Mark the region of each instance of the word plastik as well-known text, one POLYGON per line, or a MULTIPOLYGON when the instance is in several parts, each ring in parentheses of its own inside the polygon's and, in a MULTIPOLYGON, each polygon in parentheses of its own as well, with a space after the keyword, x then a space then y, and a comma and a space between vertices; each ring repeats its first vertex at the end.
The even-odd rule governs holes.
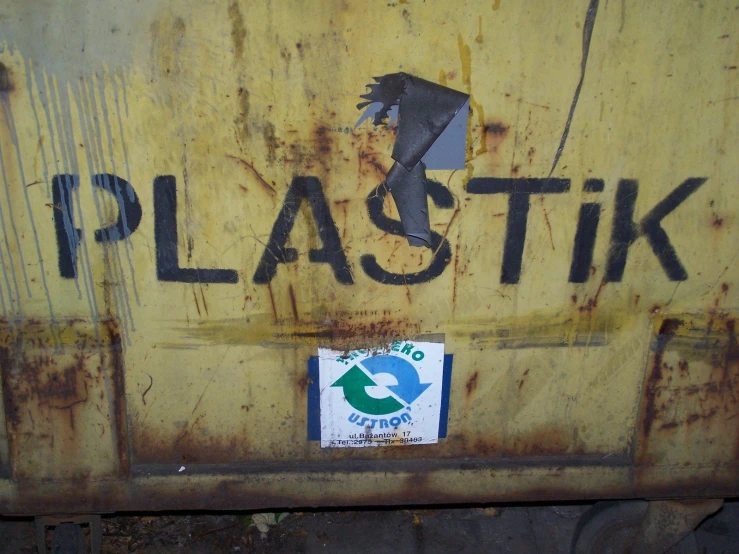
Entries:
MULTIPOLYGON (((677 208, 708 179, 700 177, 686 179, 638 220, 634 221, 634 209, 639 187, 638 180, 620 179, 616 189, 613 222, 604 278, 605 282, 621 282, 630 246, 639 239, 645 237, 670 281, 684 281, 688 274, 661 223, 663 219, 677 208)), ((297 262, 298 250, 286 246, 302 202, 308 202, 323 247, 308 251, 309 262, 329 264, 338 283, 352 285, 355 281, 319 178, 300 176, 293 178, 253 277, 254 284, 268 284, 275 277, 279 265, 297 262)), ((501 284, 519 283, 531 195, 567 193, 570 189, 570 180, 559 178, 520 178, 476 177, 467 182, 467 193, 477 195, 508 194, 508 209, 500 278, 501 284)), ((231 269, 182 268, 179 263, 177 237, 177 192, 175 176, 158 176, 153 184, 157 279, 161 281, 192 283, 239 283, 238 271, 231 269)), ((75 227, 72 191, 80 185, 78 175, 55 175, 52 181, 53 200, 57 209, 53 210, 57 243, 59 272, 62 278, 77 278, 77 248, 83 239, 81 230, 75 227)), ((122 178, 109 174, 92 176, 92 185, 109 192, 118 204, 119 214, 115 224, 94 231, 95 241, 101 243, 126 240, 137 230, 142 218, 141 203, 132 186, 122 178)), ((452 259, 452 250, 447 239, 431 230, 429 246, 436 254, 426 268, 416 273, 393 273, 381 267, 374 255, 366 254, 359 259, 366 276, 380 283, 390 285, 412 285, 430 281, 442 274, 452 259)), ((581 283, 588 281, 601 212, 601 203, 585 202, 580 207, 574 242, 568 282, 581 283)), ((382 232, 397 236, 407 236, 400 221, 386 216, 383 211, 387 189, 383 182, 367 196, 366 203, 370 221, 382 232)), ((455 209, 454 198, 449 190, 437 181, 426 180, 426 194, 439 209, 455 209)), ((583 184, 586 192, 601 192, 604 188, 604 180, 589 179, 583 184)))

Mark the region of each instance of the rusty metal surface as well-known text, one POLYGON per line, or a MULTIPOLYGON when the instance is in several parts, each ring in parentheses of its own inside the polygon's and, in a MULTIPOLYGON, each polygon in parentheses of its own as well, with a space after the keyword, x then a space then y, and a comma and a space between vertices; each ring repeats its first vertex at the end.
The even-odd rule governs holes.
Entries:
POLYGON ((30 319, 21 326, 0 320, 4 342, 0 348, 0 364, 12 475, 16 481, 98 478, 128 472, 128 449, 126 433, 124 397, 125 393, 124 378, 120 354, 120 338, 115 320, 103 319, 97 327, 80 320, 65 320, 54 345, 48 331, 48 323, 30 319))
POLYGON ((737 76, 736 7, 729 2, 652 4, 641 2, 467 2, 446 6, 400 1, 368 9, 364 2, 231 2, 206 7, 193 0, 158 0, 140 4, 65 2, 9 2, 0 9, 0 258, 0 514, 77 512, 643 497, 725 497, 739 494, 737 217, 737 76), (308 359, 321 347, 345 350, 431 337, 454 356, 447 437, 430 446, 324 449, 307 435, 308 359), (396 129, 357 122, 357 101, 372 77, 401 72, 470 96, 464 170, 426 170, 432 248, 409 247, 394 200, 381 185, 391 168, 396 129))

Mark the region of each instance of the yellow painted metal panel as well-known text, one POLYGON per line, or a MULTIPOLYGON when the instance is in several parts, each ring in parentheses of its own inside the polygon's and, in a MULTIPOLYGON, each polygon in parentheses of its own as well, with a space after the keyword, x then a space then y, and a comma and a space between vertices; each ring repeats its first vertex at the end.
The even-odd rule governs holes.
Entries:
MULTIPOLYGON (((193 505, 197 489, 214 493, 213 506, 226 506, 245 492, 264 491, 251 505, 399 501, 415 485, 414 501, 508 499, 730 493, 739 491, 736 339, 733 325, 737 312, 737 118, 737 8, 728 2, 455 2, 200 2, 177 0, 128 3, 67 1, 9 2, 0 9, 0 234, 4 415, 16 403, 50 419, 44 424, 7 417, 0 433, 0 459, 12 479, 0 487, 0 511, 31 511, 43 501, 43 479, 106 479, 117 491, 105 509, 141 506, 141 490, 158 499, 149 509, 168 508, 181 483, 187 483, 181 506, 193 505), (366 449, 323 449, 307 436, 308 359, 321 347, 366 348, 417 336, 443 341, 454 358, 447 437, 435 445, 366 449), (400 71, 470 95, 465 168, 427 171, 453 201, 428 204, 438 248, 415 248, 370 212, 392 163, 397 130, 361 123, 356 105, 372 77, 400 71), (317 226, 315 204, 288 205, 295 177, 316 177, 330 214, 350 272, 350 285, 308 252, 323 249, 326 220, 317 226), (76 383, 90 379, 90 399, 60 411, 45 405, 39 389, 78 352, 90 360, 76 383), (286 205, 298 212, 285 246, 298 252, 264 284, 258 276, 260 260, 287 257, 270 237, 286 205), (125 198, 141 207, 141 220, 126 212, 134 232, 120 241, 95 231, 115 224, 125 198), (381 494, 363 480, 377 463, 404 476, 381 494), (179 274, 162 267, 175 256, 156 233, 175 220, 179 274), (524 205, 513 201, 535 178, 541 187, 562 182, 562 192, 529 194, 524 205), (52 445, 45 437, 74 417, 70 446, 52 445), (36 381, 26 379, 27 356, 46 357, 36 381), (334 492, 299 472, 337 474, 334 492), (230 477, 189 477, 176 472, 182 464, 206 474, 230 472, 230 477), (76 277, 64 274, 65 252, 76 248, 76 277), (368 256, 399 281, 394 286, 368 267, 368 256), (520 275, 502 263, 520 245, 520 275), (121 376, 121 390, 95 378, 97 364, 108 380, 121 376), (477 464, 513 464, 517 469, 481 471, 477 464), (482 194, 493 178, 510 191, 482 194), (433 277, 415 278, 432 264, 443 271, 433 277), (563 469, 567 476, 532 468, 531 464, 563 469), (202 282, 218 267, 220 283, 202 282), (582 45, 590 24, 595 24, 588 49, 582 45), (168 476, 141 484, 153 470, 168 476), (428 480, 411 465, 423 461, 428 480)), ((388 195, 383 214, 398 222, 398 209, 388 195)))

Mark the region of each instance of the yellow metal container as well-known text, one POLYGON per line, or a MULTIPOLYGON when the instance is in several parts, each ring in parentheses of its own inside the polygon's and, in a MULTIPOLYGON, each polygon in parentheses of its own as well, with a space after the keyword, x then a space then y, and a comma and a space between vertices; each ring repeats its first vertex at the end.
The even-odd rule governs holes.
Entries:
POLYGON ((731 2, 538 1, 398 2, 97 1, 9 1, 0 7, 0 358, 3 409, 0 413, 0 509, 3 514, 104 511, 640 497, 725 497, 739 494, 739 348, 736 335, 738 177, 737 7, 731 2), (390 345, 399 339, 441 343, 452 360, 445 434, 434 444, 406 444, 369 448, 325 448, 311 435, 311 393, 322 394, 309 367, 321 347, 346 352, 390 345), (431 248, 410 246, 385 182, 407 117, 395 128, 362 121, 357 106, 375 76, 398 75, 436 101, 436 90, 457 91, 470 97, 462 169, 426 169, 431 248))

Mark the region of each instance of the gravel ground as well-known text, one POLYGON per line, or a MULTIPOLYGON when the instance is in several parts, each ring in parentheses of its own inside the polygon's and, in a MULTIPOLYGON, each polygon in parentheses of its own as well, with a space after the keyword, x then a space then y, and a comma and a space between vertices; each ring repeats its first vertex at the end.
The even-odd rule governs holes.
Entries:
MULTIPOLYGON (((190 513, 134 515, 118 515, 103 518, 103 552, 107 554, 140 553, 162 554, 179 553, 199 554, 210 553, 377 553, 467 553, 564 554, 569 552, 573 531, 580 516, 590 504, 557 506, 550 505, 424 509, 373 509, 262 514, 249 513, 237 514, 190 513)), ((728 502, 719 513, 705 521, 696 533, 699 554, 739 554, 739 502, 728 502)), ((32 519, 0 519, 0 553, 36 554, 32 519)))

